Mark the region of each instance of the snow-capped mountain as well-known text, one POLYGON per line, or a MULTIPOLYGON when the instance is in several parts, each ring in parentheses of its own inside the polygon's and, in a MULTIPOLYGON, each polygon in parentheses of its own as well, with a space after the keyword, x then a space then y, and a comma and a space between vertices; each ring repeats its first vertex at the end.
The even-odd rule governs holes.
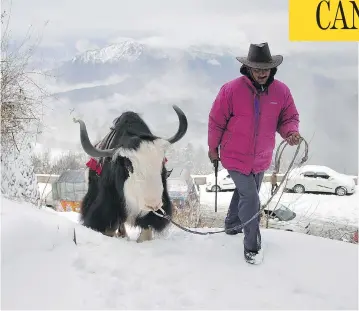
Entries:
POLYGON ((146 77, 160 75, 170 71, 180 69, 210 77, 211 82, 217 84, 226 80, 238 74, 239 65, 234 56, 235 56, 230 50, 216 49, 209 47, 192 47, 187 49, 169 48, 165 49, 148 45, 134 40, 125 40, 125 41, 107 46, 99 49, 87 51, 77 55, 70 60, 62 63, 62 65, 52 71, 59 81, 67 83, 89 83, 94 81, 103 80, 115 75, 126 75, 138 77, 142 76, 146 77))
POLYGON ((171 48, 162 49, 152 47, 134 40, 125 40, 119 43, 110 45, 100 49, 87 51, 76 56, 72 60, 73 63, 99 63, 103 64, 108 62, 113 64, 120 61, 124 61, 133 62, 149 55, 155 59, 167 59, 173 61, 179 61, 185 59, 201 59, 213 63, 219 64, 219 62, 215 60, 216 58, 231 55, 235 56, 232 51, 227 49, 222 49, 210 47, 196 47, 194 46, 190 47, 186 50, 171 48))
POLYGON ((109 46, 105 47, 101 49, 87 51, 79 55, 75 56, 72 60, 73 63, 98 63, 102 64, 107 63, 115 63, 121 60, 132 62, 138 60, 145 49, 144 45, 134 41, 125 41, 118 44, 113 44, 109 46))

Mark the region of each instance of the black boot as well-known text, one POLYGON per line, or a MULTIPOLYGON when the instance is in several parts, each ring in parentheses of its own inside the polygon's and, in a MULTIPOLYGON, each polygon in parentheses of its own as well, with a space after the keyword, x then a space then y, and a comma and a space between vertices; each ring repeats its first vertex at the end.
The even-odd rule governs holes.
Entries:
POLYGON ((251 264, 255 264, 257 263, 257 259, 260 259, 258 258, 259 252, 257 251, 251 251, 244 249, 244 255, 245 261, 251 264))
POLYGON ((263 260, 263 253, 261 240, 261 236, 259 235, 257 239, 257 243, 258 249, 257 251, 246 250, 248 249, 244 248, 244 257, 246 262, 252 264, 260 264, 263 260))

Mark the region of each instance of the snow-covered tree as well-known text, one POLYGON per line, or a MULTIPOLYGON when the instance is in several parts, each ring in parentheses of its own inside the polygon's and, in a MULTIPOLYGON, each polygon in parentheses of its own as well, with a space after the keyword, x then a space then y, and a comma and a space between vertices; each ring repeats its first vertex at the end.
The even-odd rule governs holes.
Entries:
POLYGON ((179 146, 175 145, 170 147, 166 154, 170 167, 185 167, 189 169, 192 174, 206 175, 214 172, 213 164, 209 160, 207 152, 203 146, 201 145, 196 146, 192 143, 188 143, 183 146, 179 146))
POLYGON ((187 168, 191 171, 193 171, 194 166, 195 168, 194 161, 194 157, 195 153, 193 145, 190 143, 188 143, 181 151, 181 152, 183 156, 183 162, 185 167, 187 168))
POLYGON ((179 149, 175 148, 175 146, 170 146, 166 153, 166 157, 171 167, 176 166, 178 166, 182 164, 182 162, 180 154, 179 149))
POLYGON ((37 174, 49 174, 51 171, 52 164, 51 157, 51 150, 47 150, 41 153, 33 154, 31 158, 33 167, 34 167, 34 172, 37 174))
POLYGON ((195 165, 195 166, 193 170, 193 174, 204 175, 211 174, 214 170, 213 166, 208 157, 208 155, 206 151, 202 145, 200 145, 195 152, 193 163, 194 161, 195 165))
POLYGON ((71 169, 69 170, 74 170, 87 167, 85 165, 88 160, 88 156, 87 155, 83 153, 72 152, 68 152, 66 153, 61 154, 63 155, 57 157, 51 167, 51 173, 54 174, 60 174, 65 171, 71 169))
POLYGON ((64 152, 53 159, 52 158, 51 151, 47 150, 42 153, 38 153, 32 156, 32 163, 34 167, 35 173, 40 174, 60 174, 67 170, 75 170, 87 167, 85 165, 89 158, 89 156, 83 152, 74 152, 70 151, 68 152, 64 152))
POLYGON ((10 17, 3 11, 1 17, 2 34, 1 45, 1 147, 1 192, 3 196, 13 199, 25 200, 36 205, 39 199, 39 194, 36 177, 31 158, 36 141, 38 130, 41 123, 42 101, 47 94, 34 77, 42 73, 29 69, 30 60, 33 54, 35 45, 31 44, 28 36, 16 46, 10 37, 10 17))
POLYGON ((33 150, 32 141, 35 139, 30 135, 26 135, 22 144, 18 146, 19 149, 14 148, 2 151, 1 156, 1 173, 2 177, 1 186, 1 191, 3 196, 13 199, 18 199, 23 200, 37 205, 39 198, 39 192, 36 177, 32 163, 31 156, 33 150))

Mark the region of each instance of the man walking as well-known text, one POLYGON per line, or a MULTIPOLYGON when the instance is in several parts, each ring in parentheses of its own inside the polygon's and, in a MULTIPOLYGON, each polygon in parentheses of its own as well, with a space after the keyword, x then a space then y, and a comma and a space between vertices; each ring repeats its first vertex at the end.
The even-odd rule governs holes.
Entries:
MULTIPOLYGON (((211 161, 220 160, 223 167, 227 169, 236 186, 229 208, 225 222, 226 234, 237 234, 243 230, 234 228, 250 220, 260 210, 259 192, 264 173, 270 166, 274 147, 276 130, 291 145, 298 144, 300 136, 298 128, 299 124, 299 116, 290 91, 284 83, 274 79, 278 66, 283 62, 283 55, 271 55, 268 43, 251 44, 247 57, 239 57, 235 58, 242 64, 240 71, 242 76, 226 83, 222 86, 213 104, 209 114, 208 135, 209 157, 211 161), (220 159, 218 152, 220 147, 220 159)), ((261 236, 259 227, 260 215, 243 227, 244 235, 244 256, 246 261, 250 263, 259 263, 262 258, 261 236)))

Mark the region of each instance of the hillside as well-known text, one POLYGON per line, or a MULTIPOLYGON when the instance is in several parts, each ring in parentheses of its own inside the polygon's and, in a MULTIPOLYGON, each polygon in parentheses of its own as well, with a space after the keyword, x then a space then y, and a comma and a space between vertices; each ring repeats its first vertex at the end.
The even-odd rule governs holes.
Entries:
MULTIPOLYGON (((263 239, 265 250, 265 259, 261 266, 250 266, 244 262, 241 238, 221 234, 210 236, 192 235, 175 229, 151 242, 139 244, 129 241, 109 238, 89 230, 53 212, 36 209, 30 206, 2 199, 2 309, 223 309, 358 309, 357 254, 357 245, 275 230, 263 230, 263 239), (77 246, 73 241, 74 228, 76 232, 77 246)), ((137 232, 132 231, 133 239, 137 232)))

